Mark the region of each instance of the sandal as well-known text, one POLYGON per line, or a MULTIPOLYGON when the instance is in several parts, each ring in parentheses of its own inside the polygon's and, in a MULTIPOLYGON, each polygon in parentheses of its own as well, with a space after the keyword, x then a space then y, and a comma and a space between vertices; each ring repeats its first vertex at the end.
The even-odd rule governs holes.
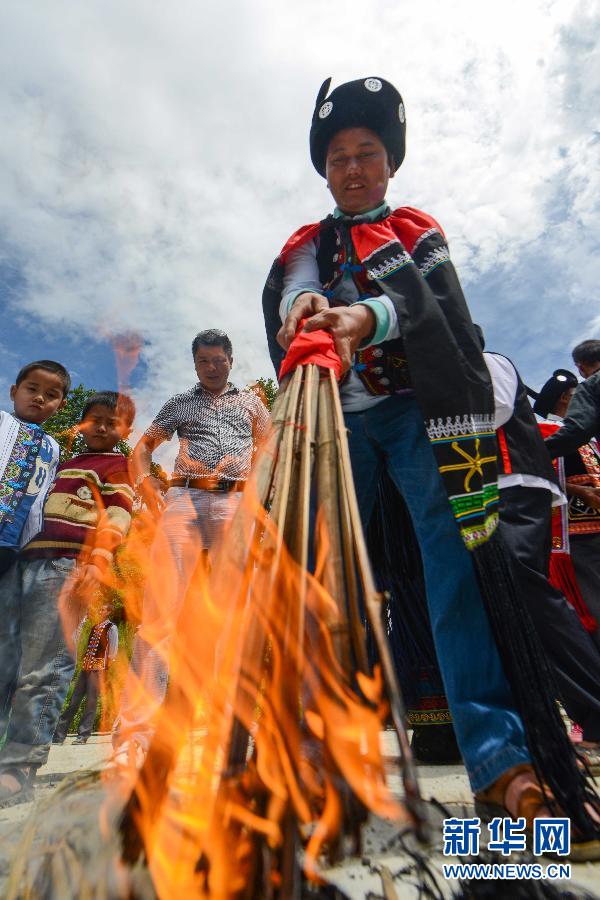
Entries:
POLYGON ((12 767, 4 769, 0 774, 0 808, 5 808, 33 800, 34 792, 33 786, 37 769, 38 768, 34 766, 24 768, 12 767), (6 784, 3 779, 7 775, 17 782, 17 786, 6 784))
MULTIPOLYGON (((475 794, 475 811, 482 821, 488 823, 496 817, 516 819, 525 818, 527 834, 531 836, 534 826, 534 819, 538 817, 553 818, 553 814, 548 808, 544 793, 531 765, 524 764, 508 769, 490 788, 475 794)), ((578 840, 576 834, 572 834, 569 858, 573 861, 585 861, 600 860, 600 838, 586 841, 578 840)))

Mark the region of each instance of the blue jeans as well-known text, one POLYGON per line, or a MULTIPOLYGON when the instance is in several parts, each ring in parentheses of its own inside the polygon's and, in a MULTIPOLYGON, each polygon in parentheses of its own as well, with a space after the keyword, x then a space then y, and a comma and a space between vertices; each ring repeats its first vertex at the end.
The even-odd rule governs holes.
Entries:
POLYGON ((52 738, 74 669, 74 661, 66 647, 58 605, 62 588, 75 567, 76 559, 65 559, 17 561, 0 580, 0 733, 6 732, 6 741, 0 753, 0 770, 15 766, 42 765, 46 763, 52 738))
POLYGON ((522 723, 505 676, 477 583, 471 558, 460 537, 425 428, 420 408, 412 396, 394 396, 363 412, 345 414, 354 479, 362 519, 365 527, 372 513, 380 473, 386 469, 405 500, 411 516, 421 551, 429 611, 438 660, 458 742, 473 790, 478 791, 490 786, 502 773, 514 765, 530 761, 522 723))

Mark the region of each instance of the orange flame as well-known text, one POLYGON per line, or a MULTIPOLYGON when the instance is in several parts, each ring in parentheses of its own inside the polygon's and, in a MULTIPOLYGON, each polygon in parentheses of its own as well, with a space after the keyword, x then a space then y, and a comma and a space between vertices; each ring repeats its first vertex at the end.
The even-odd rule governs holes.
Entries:
MULTIPOLYGON (((274 522, 262 506, 253 475, 221 545, 207 558, 192 539, 183 549, 186 578, 182 593, 181 560, 174 554, 163 522, 156 527, 146 510, 140 510, 119 557, 123 568, 140 572, 140 579, 124 578, 117 567, 106 573, 105 589, 119 591, 128 620, 141 621, 142 581, 154 604, 154 616, 145 618, 138 633, 162 658, 169 669, 168 698, 154 713, 155 739, 141 775, 121 780, 106 772, 107 805, 130 797, 129 808, 141 840, 158 897, 206 895, 217 900, 266 895, 284 889, 288 848, 303 844, 306 877, 319 881, 319 858, 325 850, 334 858, 345 834, 355 834, 368 811, 408 824, 409 817, 387 788, 379 741, 387 713, 380 670, 352 675, 346 662, 351 643, 347 623, 327 588, 328 535, 320 516, 317 520, 319 554, 313 576, 290 555, 274 522)), ((152 709, 153 701, 143 681, 130 669, 126 677, 152 709)), ((104 809, 100 821, 111 821, 104 809)), ((114 696, 102 700, 114 706, 114 696)))
MULTIPOLYGON (((149 569, 149 546, 134 533, 125 552, 137 555, 137 564, 153 582, 154 596, 160 596, 160 615, 142 627, 145 641, 164 651, 170 662, 169 696, 156 715, 155 755, 168 767, 164 779, 158 767, 148 766, 135 783, 137 806, 135 817, 158 896, 171 898, 176 891, 226 899, 247 891, 264 873, 257 872, 257 841, 262 838, 276 856, 269 878, 275 883, 281 882, 280 857, 294 821, 306 846, 305 873, 318 880, 318 857, 326 846, 333 854, 341 835, 369 809, 379 815, 408 821, 387 788, 378 739, 386 713, 379 670, 351 684, 336 655, 333 636, 342 625, 337 608, 318 580, 327 551, 325 539, 314 577, 304 573, 280 543, 276 530, 249 487, 210 573, 202 563, 195 565, 177 624, 173 611, 181 606, 171 587, 178 583, 167 540, 159 532, 161 569, 149 569), (305 579, 306 623, 301 632, 297 599, 305 579)), ((120 585, 126 604, 138 612, 139 592, 131 585, 120 585)))

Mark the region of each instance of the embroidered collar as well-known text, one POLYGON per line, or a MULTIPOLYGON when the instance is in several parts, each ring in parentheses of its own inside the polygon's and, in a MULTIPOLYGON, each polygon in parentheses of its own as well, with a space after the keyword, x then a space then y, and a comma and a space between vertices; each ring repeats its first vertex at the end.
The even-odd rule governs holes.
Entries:
POLYGON ((354 225, 375 221, 388 215, 391 210, 385 199, 379 206, 374 209, 358 215, 352 216, 345 214, 340 208, 336 206, 333 213, 333 218, 345 224, 354 225))
POLYGON ((28 422, 24 420, 17 416, 13 412, 13 418, 22 425, 29 428, 36 430, 37 429, 42 430, 42 426, 35 423, 28 422))

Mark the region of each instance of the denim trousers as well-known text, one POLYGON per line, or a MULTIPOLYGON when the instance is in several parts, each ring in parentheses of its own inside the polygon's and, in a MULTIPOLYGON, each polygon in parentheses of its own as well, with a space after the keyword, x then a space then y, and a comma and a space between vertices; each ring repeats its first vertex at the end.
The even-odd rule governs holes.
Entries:
POLYGON ((91 735, 96 716, 98 700, 103 692, 103 681, 105 673, 103 670, 92 670, 88 671, 81 669, 74 686, 70 701, 60 717, 54 735, 55 741, 64 741, 71 723, 77 712, 83 699, 85 698, 85 705, 79 723, 77 731, 79 736, 87 738, 91 735))
POLYGON ((66 646, 59 609, 61 591, 76 565, 76 559, 50 559, 18 560, 0 579, 0 732, 6 731, 6 741, 0 753, 0 770, 13 766, 44 765, 47 760, 51 741, 74 670, 74 661, 66 646))
POLYGON ((503 772, 515 765, 530 761, 522 723, 505 676, 477 583, 473 563, 459 533, 425 428, 422 413, 413 396, 401 395, 392 397, 364 411, 345 414, 353 474, 362 521, 365 528, 373 509, 378 481, 383 470, 387 470, 406 503, 414 526, 422 557, 428 606, 436 650, 457 739, 473 791, 480 791, 491 785, 503 772))
POLYGON ((154 718, 165 697, 168 682, 170 649, 187 589, 204 550, 210 555, 213 545, 217 548, 242 496, 240 492, 224 493, 177 487, 169 489, 166 496, 166 507, 159 524, 151 555, 150 571, 145 590, 141 625, 135 637, 131 662, 122 694, 119 714, 113 729, 112 741, 115 748, 132 738, 147 750, 154 732, 154 718))

